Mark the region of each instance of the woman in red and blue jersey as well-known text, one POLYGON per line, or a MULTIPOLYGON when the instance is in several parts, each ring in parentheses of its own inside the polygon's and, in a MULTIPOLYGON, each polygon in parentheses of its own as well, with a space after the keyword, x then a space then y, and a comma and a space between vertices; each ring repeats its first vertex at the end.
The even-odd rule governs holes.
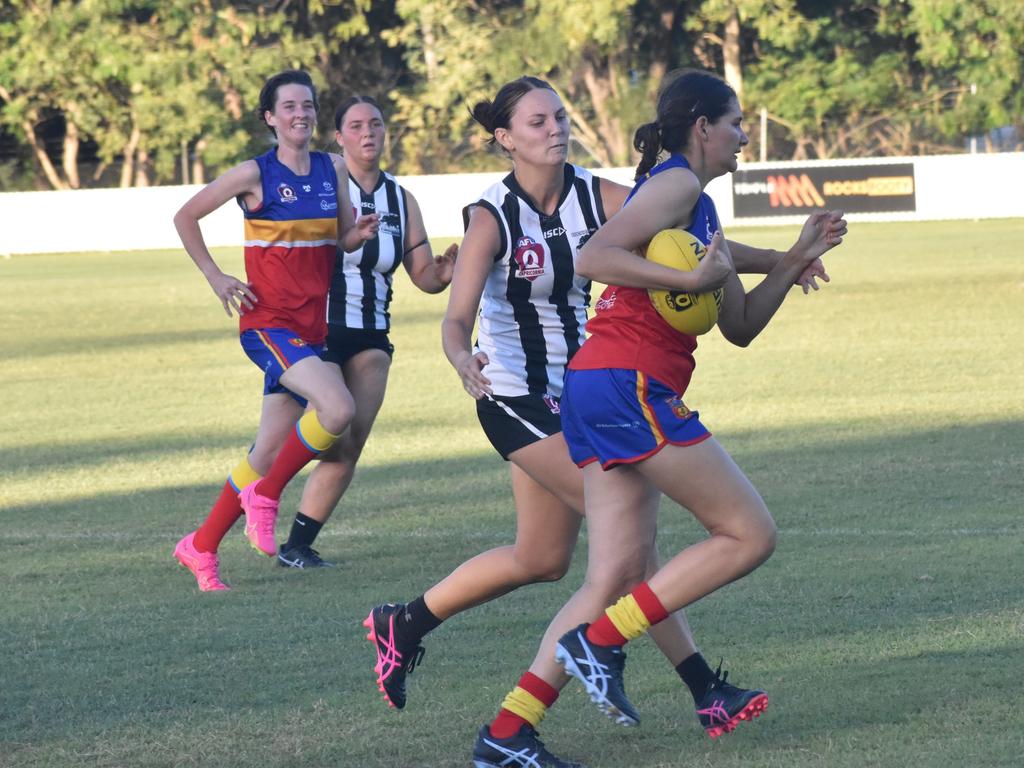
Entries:
POLYGON ((275 556, 274 527, 282 488, 303 466, 332 445, 353 418, 353 400, 337 370, 322 360, 326 328, 327 295, 338 246, 350 252, 377 233, 377 216, 354 217, 347 189, 347 169, 341 156, 309 151, 318 109, 314 83, 305 71, 284 71, 267 80, 260 93, 259 114, 277 140, 276 147, 225 172, 190 199, 173 218, 186 251, 201 270, 229 316, 239 313, 240 341, 247 355, 264 371, 264 399, 258 432, 250 452, 232 471, 204 524, 177 543, 174 556, 195 575, 201 592, 228 589, 219 576, 218 545, 235 521, 245 512, 245 534, 254 548, 267 555, 275 556), (244 211, 246 283, 218 268, 203 240, 199 220, 233 198, 244 211))
MULTIPOLYGON (((623 646, 678 610, 753 570, 773 553, 776 536, 774 521, 754 486, 683 401, 694 367, 695 338, 673 330, 654 308, 646 291, 656 289, 702 293, 724 287, 718 326, 728 341, 746 347, 768 323, 799 276, 845 236, 847 226, 840 212, 818 212, 809 216, 795 244, 748 294, 736 274, 732 252, 747 248, 723 239, 713 201, 702 190, 714 178, 736 170, 738 153, 747 142, 736 94, 723 80, 708 72, 690 70, 675 75, 660 92, 656 120, 637 130, 634 144, 642 154, 634 189, 621 212, 587 242, 580 255, 577 271, 609 284, 587 329, 591 335, 569 365, 562 402, 563 430, 574 463, 583 467, 590 554, 587 572, 616 573, 636 586, 598 618, 579 615, 582 624, 559 639, 555 655, 568 674, 582 681, 593 701, 615 721, 634 725, 639 717, 623 691, 623 646), (634 543, 654 540, 661 494, 689 509, 710 535, 682 551, 645 581, 643 549, 634 543), (640 257, 654 234, 669 228, 683 228, 707 245, 707 255, 691 273, 669 269, 640 257)), ((700 717, 713 738, 758 713, 768 704, 763 694, 749 697, 738 710, 713 701, 700 717)))

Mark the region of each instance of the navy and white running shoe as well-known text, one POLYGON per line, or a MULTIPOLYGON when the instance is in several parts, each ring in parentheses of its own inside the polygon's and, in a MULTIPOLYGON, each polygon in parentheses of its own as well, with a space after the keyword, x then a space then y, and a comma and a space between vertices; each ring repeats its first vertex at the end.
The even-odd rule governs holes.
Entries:
POLYGON ((613 721, 628 726, 636 726, 639 722, 639 714, 627 697, 624 690, 623 672, 626 656, 621 646, 605 646, 594 644, 588 641, 585 633, 590 624, 583 624, 563 635, 556 645, 555 659, 563 665, 565 672, 583 683, 590 698, 613 721))
POLYGON ((505 739, 499 739, 492 736, 489 727, 485 725, 479 732, 472 754, 474 768, 586 768, 583 764, 559 759, 548 751, 540 740, 536 731, 528 725, 523 725, 515 735, 505 739))

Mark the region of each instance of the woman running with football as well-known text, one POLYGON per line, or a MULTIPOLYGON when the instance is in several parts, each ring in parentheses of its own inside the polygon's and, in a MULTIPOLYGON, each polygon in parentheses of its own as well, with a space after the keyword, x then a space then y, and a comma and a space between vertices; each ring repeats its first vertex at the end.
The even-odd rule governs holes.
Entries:
MULTIPOLYGON (((405 677, 422 655, 422 637, 449 617, 527 584, 560 579, 567 571, 580 528, 583 505, 582 475, 571 462, 561 431, 559 404, 566 365, 583 342, 590 280, 576 274, 575 262, 580 247, 622 204, 629 189, 594 176, 567 162, 569 129, 565 108, 551 86, 538 78, 524 77, 504 85, 493 100, 477 103, 472 114, 513 162, 513 171, 463 212, 467 222, 442 331, 445 352, 470 396, 476 399, 479 420, 492 445, 509 463, 517 519, 516 544, 492 549, 471 559, 411 603, 377 605, 365 622, 377 651, 378 684, 389 704, 400 709, 406 704, 405 677), (474 349, 470 337, 479 312, 478 342, 474 349)), ((691 690, 700 709, 713 690, 721 690, 738 703, 762 693, 732 687, 712 671, 697 650, 682 613, 677 615, 654 632, 655 640, 691 690)), ((497 759, 504 751, 546 755, 535 734, 536 718, 519 716, 524 709, 513 701, 478 741, 478 760, 497 759)), ((511 696, 531 700, 525 708, 550 706, 566 679, 553 660, 554 641, 578 620, 550 630, 551 652, 523 678, 511 696)), ((596 575, 591 582, 590 615, 596 616, 606 603, 625 592, 628 584, 596 575)), ((779 255, 771 251, 741 248, 741 258, 749 271, 767 272, 779 255)), ((652 540, 639 545, 652 574, 657 566, 652 540)), ((807 285, 822 272, 810 270, 807 285)))
MULTIPOLYGON (((734 260, 740 250, 723 239, 713 201, 702 191, 711 179, 736 170, 737 155, 747 141, 735 92, 716 75, 692 70, 676 75, 660 93, 656 121, 639 128, 634 143, 643 156, 636 174, 637 183, 622 209, 581 248, 577 272, 609 284, 588 327, 590 337, 569 364, 561 404, 565 439, 573 462, 583 468, 590 552, 585 583, 556 616, 542 643, 540 656, 556 657, 566 673, 581 680, 591 698, 615 721, 632 726, 639 716, 625 695, 622 681, 625 642, 659 628, 676 611, 758 567, 774 550, 776 525, 755 488, 682 401, 694 366, 695 338, 674 330, 653 308, 647 289, 668 289, 699 293, 725 286, 718 326, 729 342, 746 347, 764 328, 802 273, 847 233, 841 213, 813 213, 796 242, 749 295, 736 275, 734 260), (648 551, 656 535, 658 506, 662 493, 690 510, 710 536, 687 548, 652 575, 648 551), (658 231, 682 228, 707 245, 707 255, 691 273, 672 270, 638 256, 658 231), (602 614, 593 612, 594 579, 629 585, 630 591, 602 614), (548 640, 568 623, 581 624, 561 637, 554 650, 548 640)), ((728 696, 714 694, 699 715, 713 738, 763 710, 768 701, 762 693, 746 697, 739 711, 728 708, 728 696)), ((567 765, 553 756, 541 765, 567 765)), ((497 765, 496 761, 477 761, 478 766, 497 765)))
POLYGON ((197 193, 175 215, 174 222, 186 251, 203 273, 230 318, 233 309, 239 315, 240 341, 248 357, 264 371, 264 396, 258 432, 248 455, 233 469, 209 515, 200 528, 179 540, 173 555, 195 575, 200 591, 228 590, 219 575, 218 544, 243 511, 246 517, 245 533, 252 546, 264 555, 275 556, 274 528, 281 491, 299 470, 337 440, 353 418, 354 401, 337 369, 322 361, 327 293, 338 247, 353 251, 376 234, 379 219, 374 215, 354 218, 346 184, 348 170, 341 156, 309 151, 318 109, 314 84, 306 71, 285 71, 270 78, 261 89, 258 113, 276 139, 276 147, 227 171, 197 193), (214 261, 203 239, 198 221, 231 199, 236 199, 244 212, 246 283, 223 272, 214 261))
POLYGON ((380 166, 387 128, 380 107, 373 98, 355 95, 346 100, 335 110, 336 139, 348 167, 347 187, 352 204, 362 213, 378 215, 380 229, 376 237, 350 253, 339 254, 330 287, 327 315, 326 362, 338 368, 354 400, 355 412, 348 429, 319 459, 308 479, 289 536, 277 555, 279 565, 302 569, 329 565, 311 545, 351 483, 356 465, 383 402, 393 351, 389 336, 393 275, 401 264, 415 286, 427 293, 440 293, 450 284, 458 245, 451 245, 442 256, 433 256, 417 200, 380 166))

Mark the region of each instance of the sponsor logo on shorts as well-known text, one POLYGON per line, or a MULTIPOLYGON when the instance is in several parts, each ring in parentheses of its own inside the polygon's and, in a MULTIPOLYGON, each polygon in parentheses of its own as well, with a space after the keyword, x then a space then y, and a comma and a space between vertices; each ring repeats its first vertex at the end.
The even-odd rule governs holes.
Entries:
POLYGON ((632 422, 616 423, 599 423, 595 424, 596 428, 606 429, 611 428, 616 428, 635 429, 641 427, 641 422, 637 421, 630 421, 632 422))
POLYGON ((298 199, 296 193, 287 183, 280 183, 277 189, 281 201, 288 203, 294 202, 298 199))
POLYGON ((532 282, 545 273, 545 255, 543 247, 530 237, 523 237, 518 239, 513 256, 517 265, 515 276, 532 282))
POLYGON ((560 404, 557 398, 550 394, 546 394, 542 396, 543 401, 547 406, 552 414, 560 414, 560 404))
POLYGON ((595 309, 598 311, 604 311, 611 310, 615 303, 617 293, 613 293, 606 298, 603 297, 599 298, 595 305, 595 309))
POLYGON ((690 418, 692 415, 692 411, 685 405, 680 397, 677 396, 667 397, 665 401, 676 417, 684 420, 690 418))

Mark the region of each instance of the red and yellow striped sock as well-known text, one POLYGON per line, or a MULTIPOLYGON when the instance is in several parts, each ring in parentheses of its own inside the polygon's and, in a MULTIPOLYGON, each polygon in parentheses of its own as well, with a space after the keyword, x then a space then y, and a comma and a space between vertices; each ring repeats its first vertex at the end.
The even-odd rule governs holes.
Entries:
POLYGON ((216 552, 220 543, 233 525, 242 514, 239 498, 239 491, 247 485, 260 479, 260 475, 251 465, 246 457, 231 472, 209 514, 196 533, 193 542, 199 552, 216 552))
POLYGON ((279 499, 287 483, 307 464, 322 452, 333 445, 340 435, 331 434, 321 424, 315 411, 309 411, 301 417, 279 452, 266 476, 262 479, 255 489, 258 494, 273 499, 279 499))
POLYGON ((517 733, 524 724, 536 727, 559 696, 559 691, 542 679, 528 671, 521 678, 516 686, 504 699, 502 707, 494 721, 490 725, 491 735, 499 739, 509 738, 517 733))
POLYGON ((604 646, 621 645, 642 635, 653 625, 667 618, 668 614, 661 602, 651 589, 646 581, 607 609, 604 614, 587 629, 586 634, 587 639, 595 644, 604 646))

